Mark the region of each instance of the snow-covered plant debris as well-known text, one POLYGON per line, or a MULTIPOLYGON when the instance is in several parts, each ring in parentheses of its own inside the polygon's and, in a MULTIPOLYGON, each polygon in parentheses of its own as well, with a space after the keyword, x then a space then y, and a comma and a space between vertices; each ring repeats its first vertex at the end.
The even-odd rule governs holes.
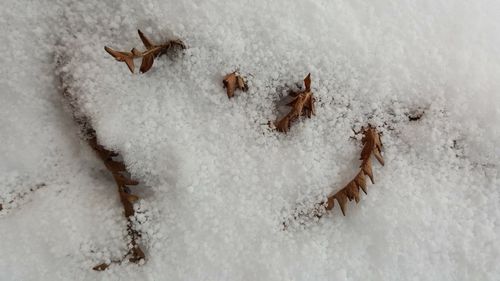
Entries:
POLYGON ((237 1, 110 0, 106 1, 42 0, 38 1, 4 0, 0 12, 0 61, 5 70, 0 77, 0 250, 0 280, 433 280, 498 280, 500 257, 500 128, 500 39, 499 2, 490 0, 402 1, 373 0, 237 1), (127 222, 110 173, 80 136, 69 112, 63 109, 62 86, 71 91, 80 115, 86 117, 99 135, 99 144, 111 151, 119 151, 132 178, 141 182, 132 226, 141 233, 141 245, 147 260, 142 266, 131 263, 113 264, 103 273, 90 269, 97 264, 114 260, 126 253, 127 222), (348 215, 344 218, 338 205, 318 219, 293 220, 283 232, 283 220, 310 208, 350 182, 359 165, 359 137, 352 133, 368 123, 378 125, 377 132, 383 133, 385 167, 374 170, 377 185, 361 204, 347 203, 348 215), (127 51, 138 45, 137 28, 145 32, 153 43, 179 37, 189 47, 181 52, 167 53, 168 59, 156 59, 146 75, 134 75, 103 50, 103 45, 127 51), (311 73, 316 116, 293 123, 286 135, 269 129, 267 122, 284 116, 291 108, 279 103, 291 90, 299 93, 306 73, 311 73), (237 69, 244 73, 249 90, 228 100, 220 79, 237 69))

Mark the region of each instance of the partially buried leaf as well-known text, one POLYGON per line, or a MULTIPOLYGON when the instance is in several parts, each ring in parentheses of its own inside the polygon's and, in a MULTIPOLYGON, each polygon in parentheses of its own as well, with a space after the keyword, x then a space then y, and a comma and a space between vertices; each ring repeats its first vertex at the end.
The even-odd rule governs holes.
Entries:
POLYGON ((315 111, 314 104, 315 100, 313 94, 310 90, 311 80, 309 73, 304 80, 305 90, 296 94, 295 98, 290 102, 287 105, 292 107, 289 113, 276 122, 275 125, 276 129, 281 132, 288 132, 292 122, 301 116, 305 115, 309 117, 309 118, 313 115, 315 115, 315 111))
POLYGON ((138 30, 138 34, 139 34, 141 40, 145 46, 148 50, 149 50, 156 46, 143 34, 141 30, 138 30))
POLYGON ((156 57, 166 53, 173 47, 177 46, 183 49, 187 46, 179 39, 173 40, 168 41, 163 44, 156 45, 147 37, 144 34, 141 30, 138 30, 138 33, 141 40, 146 48, 146 51, 142 52, 134 48, 129 52, 123 52, 114 50, 108 47, 105 47, 105 50, 117 60, 125 62, 132 73, 134 72, 134 58, 138 58, 142 57, 142 62, 140 68, 140 72, 144 73, 150 70, 156 57))
POLYGON ((305 89, 306 91, 310 91, 311 81, 310 73, 305 77, 304 81, 305 89))
POLYGON ((131 249, 131 256, 129 260, 131 262, 132 262, 136 263, 145 258, 145 255, 143 251, 137 246, 135 246, 135 247, 131 249))
POLYGON ((276 129, 280 132, 282 132, 287 133, 290 127, 290 120, 288 116, 285 116, 275 124, 276 129))
POLYGON ((133 74, 134 72, 134 62, 133 60, 134 56, 135 55, 129 52, 122 52, 114 50, 106 46, 105 45, 105 50, 111 55, 118 61, 121 61, 126 63, 129 69, 133 74))
POLYGON ((113 173, 115 180, 119 186, 132 185, 138 185, 139 183, 139 182, 128 177, 119 173, 113 173))
POLYGON ((372 127, 370 126, 362 131, 364 136, 362 140, 364 146, 362 150, 360 158, 362 161, 358 174, 348 183, 341 189, 335 193, 328 196, 326 203, 326 210, 330 210, 333 208, 335 199, 338 203, 344 216, 347 199, 359 202, 360 198, 359 189, 363 190, 365 194, 367 193, 365 176, 368 176, 374 184, 372 168, 371 156, 373 153, 382 166, 384 162, 380 150, 382 146, 379 133, 372 127))
POLYGON ((246 91, 248 88, 246 82, 245 82, 243 77, 241 76, 236 72, 233 72, 226 75, 223 80, 223 84, 226 89, 226 91, 228 98, 230 98, 234 97, 234 93, 236 89, 241 89, 239 90, 246 91))
POLYGON ((122 162, 111 160, 107 161, 106 160, 105 164, 108 169, 109 170, 113 172, 118 172, 127 170, 126 169, 126 168, 123 162, 122 162))
POLYGON ((132 194, 128 194, 127 197, 126 197, 129 202, 132 203, 136 202, 139 198, 138 196, 132 194))
POLYGON ((143 56, 142 62, 140 68, 140 72, 143 73, 147 72, 153 66, 154 60, 154 54, 150 53, 150 54, 143 56))

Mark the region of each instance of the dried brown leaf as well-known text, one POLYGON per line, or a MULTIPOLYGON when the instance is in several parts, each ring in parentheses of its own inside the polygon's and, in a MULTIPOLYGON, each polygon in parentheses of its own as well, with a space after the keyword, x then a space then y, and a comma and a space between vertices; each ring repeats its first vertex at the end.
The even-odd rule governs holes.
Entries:
MULTIPOLYGON (((117 189, 127 222, 127 232, 130 239, 128 244, 133 246, 135 250, 133 252, 129 251, 119 260, 112 260, 111 263, 120 263, 131 255, 137 260, 144 258, 144 254, 138 244, 138 240, 141 236, 141 233, 135 230, 133 221, 135 212, 134 208, 134 204, 138 199, 137 195, 131 194, 130 188, 126 185, 137 185, 138 181, 131 179, 127 176, 128 172, 124 163, 119 160, 120 156, 117 152, 107 149, 98 142, 97 133, 92 127, 88 118, 79 114, 77 109, 72 102, 70 105, 73 110, 73 117, 75 121, 80 127, 82 134, 85 138, 89 146, 94 150, 96 154, 103 162, 108 171, 111 173, 117 186, 117 189)), ((63 87, 63 97, 68 98, 71 102, 75 98, 66 86, 61 76, 60 80, 63 87)), ((102 263, 92 268, 95 270, 102 271, 109 267, 110 263, 102 263)), ((132 52, 137 52, 133 50, 132 52)))
POLYGON ((143 73, 148 72, 146 71, 150 70, 153 65, 154 61, 154 56, 153 54, 149 54, 144 56, 143 55, 142 62, 140 68, 140 72, 143 73))
POLYGON ((385 164, 384 160, 381 155, 380 151, 377 149, 375 150, 374 150, 373 154, 379 163, 383 166, 385 164))
POLYGON ((147 50, 149 50, 155 47, 155 45, 145 36, 141 30, 138 30, 138 35, 139 33, 140 38, 147 50))
POLYGON ((332 197, 329 197, 327 200, 325 208, 327 210, 329 210, 333 209, 335 201, 335 199, 332 195, 332 197))
POLYGON ((290 118, 289 116, 285 116, 275 124, 276 129, 281 132, 287 133, 290 127, 290 118))
POLYGON ((298 93, 292 101, 287 104, 287 105, 292 107, 289 113, 274 123, 277 130, 281 132, 288 132, 290 128, 292 122, 299 118, 301 116, 305 115, 310 118, 313 115, 315 115, 315 109, 314 104, 315 100, 312 92, 311 91, 311 78, 309 73, 304 80, 305 90, 298 93))
POLYGON ((170 40, 169 42, 170 46, 177 47, 182 49, 186 49, 187 47, 183 41, 179 39, 174 39, 176 40, 170 40))
POLYGON ((140 184, 139 183, 139 182, 124 175, 120 173, 113 173, 115 180, 119 186, 136 185, 140 184))
POLYGON ((223 84, 226 89, 226 91, 228 98, 230 98, 234 97, 234 93, 236 89, 242 90, 243 91, 247 91, 248 87, 243 77, 241 76, 235 71, 226 75, 223 80, 223 84))
POLYGON ((357 186, 358 186, 362 189, 365 194, 367 194, 366 186, 367 187, 364 171, 360 171, 354 179, 354 182, 355 180, 357 186))
POLYGON ((105 164, 108 170, 109 170, 114 173, 119 172, 126 171, 126 167, 123 162, 122 162, 111 160, 107 161, 106 160, 105 164))
POLYGON ((105 263, 101 263, 103 264, 100 264, 96 266, 93 267, 93 270, 99 271, 103 271, 107 269, 110 265, 105 263))
POLYGON ((363 130, 363 136, 362 142, 364 146, 361 153, 361 157, 362 163, 360 167, 360 170, 356 176, 340 190, 329 196, 324 204, 326 210, 330 210, 333 209, 335 199, 338 203, 344 216, 345 214, 347 200, 359 202, 360 198, 359 190, 361 189, 367 195, 365 175, 369 177, 374 184, 372 169, 372 164, 370 160, 372 153, 383 166, 384 161, 380 153, 382 146, 379 134, 374 127, 369 126, 369 127, 363 130))
POLYGON ((129 259, 129 261, 134 263, 138 263, 140 260, 145 259, 145 255, 143 251, 138 246, 134 246, 131 250, 131 256, 129 259))
POLYGON ((131 194, 127 194, 126 199, 127 201, 131 203, 136 203, 134 202, 138 201, 139 197, 135 195, 131 194))
POLYGON ((365 175, 367 175, 370 179, 372 183, 373 184, 374 184, 374 180, 373 175, 371 162, 369 161, 364 161, 361 167, 365 175))
POLYGON ((125 62, 132 73, 134 73, 134 58, 142 58, 140 69, 140 73, 144 73, 148 71, 152 68, 154 61, 156 57, 166 53, 173 47, 181 47, 182 49, 186 48, 185 44, 180 40, 170 40, 163 44, 157 45, 152 42, 148 37, 146 37, 142 31, 138 30, 138 33, 141 40, 146 48, 146 51, 142 52, 135 48, 132 49, 131 52, 123 52, 114 50, 108 47, 105 47, 105 50, 117 60, 125 62))
POLYGON ((341 190, 341 191, 334 195, 334 197, 337 201, 338 202, 342 212, 345 217, 345 210, 347 202, 347 197, 344 190, 341 190))
POLYGON ((355 181, 351 181, 346 187, 345 189, 345 193, 349 199, 350 200, 355 199, 356 202, 359 202, 359 189, 356 182, 355 181))
MULTIPOLYGON (((133 255, 136 252, 142 251, 137 244, 137 239, 139 238, 140 234, 133 229, 132 217, 134 216, 135 212, 133 203, 138 200, 138 196, 130 193, 128 185, 137 185, 139 182, 128 177, 123 173, 127 173, 126 167, 124 163, 113 159, 113 157, 120 156, 116 152, 108 150, 103 146, 99 144, 95 135, 95 131, 91 128, 92 137, 87 140, 89 144, 103 161, 106 167, 111 173, 118 187, 118 191, 122 204, 124 215, 127 219, 128 229, 128 233, 131 240, 130 243, 136 248, 135 252, 129 251, 122 260, 126 258, 127 256, 132 255, 131 260, 141 260, 133 255)), ((98 271, 102 271, 108 268, 109 264, 103 263, 92 268, 98 271)), ((121 263, 121 259, 117 261, 112 261, 115 263, 121 263)))
POLYGON ((310 73, 305 77, 304 81, 305 89, 305 91, 309 91, 311 90, 310 86, 311 88, 311 80, 310 73))
POLYGON ((116 59, 117 61, 124 62, 126 63, 129 69, 133 74, 134 72, 134 62, 133 60, 135 56, 132 52, 123 52, 114 50, 106 46, 105 47, 105 51, 106 51, 116 59))

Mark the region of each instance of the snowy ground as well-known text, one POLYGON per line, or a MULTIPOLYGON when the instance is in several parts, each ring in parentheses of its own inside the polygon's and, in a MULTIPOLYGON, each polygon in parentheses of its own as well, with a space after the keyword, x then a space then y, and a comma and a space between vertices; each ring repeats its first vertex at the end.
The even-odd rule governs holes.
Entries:
POLYGON ((0 223, 0 280, 500 280, 500 103, 500 1, 431 0, 323 1, 136 1, 4 0, 0 12, 0 42, 2 73, 0 80, 0 223), (92 266, 125 253, 125 222, 112 178, 85 143, 78 139, 78 131, 61 97, 61 77, 77 98, 80 110, 90 117, 103 145, 121 152, 130 171, 142 182, 139 218, 147 260, 143 266, 132 264, 112 265, 105 273, 91 270, 92 266), (282 223, 297 207, 310 206, 351 179, 356 172, 360 147, 351 130, 369 122, 379 125, 383 134, 385 166, 373 165, 376 183, 358 205, 350 204, 344 218, 337 209, 317 222, 293 225, 283 232, 282 223), (132 75, 102 49, 104 45, 123 50, 139 47, 138 27, 154 39, 181 38, 189 47, 180 55, 158 59, 149 73, 132 75), (276 118, 278 99, 310 72, 317 101, 317 117, 299 121, 287 135, 271 132, 264 124, 276 118), (229 100, 221 86, 222 75, 237 69, 249 79, 249 91, 229 100), (419 121, 410 121, 408 115, 425 112, 419 121))

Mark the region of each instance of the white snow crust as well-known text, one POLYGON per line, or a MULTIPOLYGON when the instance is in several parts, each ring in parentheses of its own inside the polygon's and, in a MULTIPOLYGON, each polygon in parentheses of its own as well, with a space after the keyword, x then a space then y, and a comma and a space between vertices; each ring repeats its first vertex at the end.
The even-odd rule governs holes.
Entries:
POLYGON ((4 0, 0 12, 0 42, 2 73, 0 77, 0 221, 0 280, 500 280, 500 91, 500 1, 431 0, 237 1, 150 0, 140 1, 4 0), (102 145, 120 152, 132 175, 143 184, 133 190, 140 195, 136 226, 143 234, 141 241, 147 257, 146 263, 113 265, 104 273, 91 270, 94 265, 121 257, 126 250, 126 224, 111 176, 83 141, 62 96, 62 86, 69 88, 81 113, 89 117, 102 145), (376 124, 383 133, 385 166, 374 165, 375 182, 358 205, 350 203, 344 218, 337 207, 319 220, 293 221, 285 231, 281 224, 296 212, 307 209, 352 179, 359 164, 360 141, 350 138, 362 125, 376 124), (104 45, 120 50, 142 47, 136 29, 141 29, 156 42, 180 37, 189 48, 157 60, 147 74, 132 74, 103 50, 104 45), (271 131, 266 124, 280 115, 279 100, 291 89, 297 89, 309 72, 317 102, 317 116, 297 121, 287 135, 271 131), (228 99, 222 86, 222 76, 237 69, 248 79, 249 91, 228 99), (422 112, 420 120, 410 122, 409 117, 422 112))

